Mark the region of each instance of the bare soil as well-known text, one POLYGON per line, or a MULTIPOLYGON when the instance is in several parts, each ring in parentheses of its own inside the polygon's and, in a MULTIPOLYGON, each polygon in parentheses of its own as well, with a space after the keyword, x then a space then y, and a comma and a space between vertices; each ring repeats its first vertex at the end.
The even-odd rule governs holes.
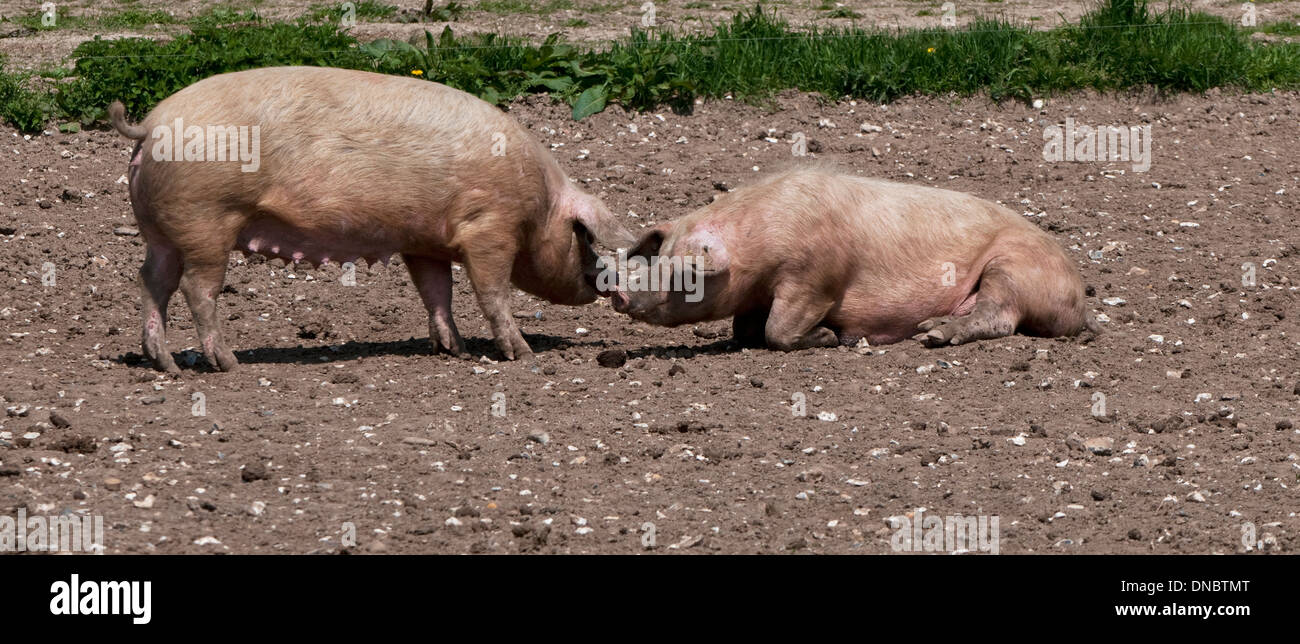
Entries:
POLYGON ((431 352, 424 311, 402 266, 359 268, 355 287, 341 284, 338 266, 312 270, 233 256, 220 312, 242 367, 234 373, 212 373, 197 355, 189 312, 177 296, 169 342, 186 370, 175 380, 154 372, 140 360, 137 270, 143 258, 124 183, 129 143, 110 131, 25 136, 4 128, 0 222, 0 514, 83 512, 105 516, 108 553, 313 552, 640 552, 650 523, 659 552, 890 552, 888 517, 915 511, 1000 517, 1002 552, 1240 552, 1248 521, 1274 552, 1300 548, 1294 489, 1300 482, 1298 417, 1296 196, 1300 191, 1296 93, 1158 97, 1078 95, 1050 100, 1042 109, 975 98, 917 98, 892 104, 830 103, 790 92, 761 107, 726 101, 698 104, 693 114, 606 112, 577 123, 544 96, 516 102, 510 111, 553 149, 564 168, 638 228, 681 215, 762 174, 801 163, 827 163, 865 175, 965 191, 1009 205, 1052 233, 1078 262, 1106 332, 1091 342, 1018 336, 932 351, 915 343, 781 353, 735 347, 726 322, 679 328, 646 327, 616 314, 605 301, 582 308, 558 307, 518 294, 514 303, 536 360, 500 363, 466 280, 457 272, 455 310, 475 360, 456 360, 431 352), (1092 125, 1150 125, 1155 148, 1149 172, 1134 172, 1130 163, 1045 163, 1042 128, 1069 118, 1092 125), (603 367, 595 357, 609 348, 627 351, 626 365, 603 367), (1110 450, 1079 447, 1091 439, 1113 439, 1110 450), (356 546, 341 545, 347 523, 356 528, 356 546), (1246 263, 1254 266, 1255 286, 1242 286, 1246 263), (810 154, 792 155, 801 133, 810 154))

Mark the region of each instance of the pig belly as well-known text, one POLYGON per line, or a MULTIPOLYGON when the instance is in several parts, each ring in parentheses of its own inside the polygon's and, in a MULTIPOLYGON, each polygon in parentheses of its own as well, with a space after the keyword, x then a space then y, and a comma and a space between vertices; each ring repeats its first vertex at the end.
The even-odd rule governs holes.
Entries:
POLYGON ((387 235, 382 231, 357 231, 351 234, 340 232, 310 231, 293 227, 273 217, 262 217, 247 224, 238 236, 234 250, 247 254, 257 254, 296 263, 303 262, 318 266, 334 262, 342 264, 364 259, 370 264, 378 262, 387 264, 392 254, 402 252, 402 243, 392 235, 387 235))
POLYGON ((979 295, 977 291, 968 294, 954 304, 950 301, 936 304, 920 302, 905 305, 887 310, 878 309, 867 312, 846 311, 842 308, 832 311, 826 321, 827 325, 836 331, 842 344, 854 344, 865 338, 869 344, 876 345, 891 344, 910 338, 918 333, 917 325, 925 320, 935 317, 967 315, 973 311, 979 295))

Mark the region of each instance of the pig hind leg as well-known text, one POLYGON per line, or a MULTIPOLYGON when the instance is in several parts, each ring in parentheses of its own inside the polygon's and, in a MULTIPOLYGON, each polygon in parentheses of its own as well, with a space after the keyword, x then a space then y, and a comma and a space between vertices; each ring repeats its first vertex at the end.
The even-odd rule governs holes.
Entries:
POLYGON ((962 344, 973 341, 1008 336, 1015 332, 1020 318, 1014 281, 1004 269, 990 264, 981 275, 974 308, 969 314, 929 318, 916 326, 924 333, 914 337, 928 347, 962 344))
POLYGON ((833 330, 820 324, 830 310, 836 304, 834 300, 812 292, 804 285, 790 284, 778 286, 771 309, 768 314, 764 329, 765 338, 768 345, 779 350, 790 351, 816 347, 839 346, 838 336, 833 330))
POLYGON ((171 373, 179 371, 166 345, 167 309, 169 300, 177 289, 181 276, 181 258, 178 250, 168 242, 149 239, 146 233, 147 242, 146 259, 140 270, 142 303, 142 312, 144 320, 142 335, 142 351, 157 369, 171 373))
POLYGON ((954 345, 977 340, 1007 336, 1019 331, 1031 335, 1050 337, 1076 334, 1086 326, 1082 283, 1076 270, 1051 241, 1017 240, 1006 244, 998 257, 987 263, 980 277, 974 309, 968 315, 933 318, 922 322, 917 328, 925 333, 915 337, 928 346, 954 345))
POLYGON ((456 327, 451 308, 452 285, 451 262, 403 254, 403 258, 429 315, 430 337, 436 348, 460 356, 467 354, 465 344, 456 327))
POLYGON ((185 267, 181 278, 180 287, 191 311, 202 350, 211 365, 221 371, 232 371, 237 365, 237 360, 221 338, 220 327, 216 313, 216 299, 223 286, 230 245, 224 245, 202 253, 186 253, 185 258, 185 267))

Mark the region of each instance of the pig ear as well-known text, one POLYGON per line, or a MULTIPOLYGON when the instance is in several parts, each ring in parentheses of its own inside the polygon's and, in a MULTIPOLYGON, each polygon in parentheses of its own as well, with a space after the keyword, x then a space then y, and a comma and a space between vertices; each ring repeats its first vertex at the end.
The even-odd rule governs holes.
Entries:
POLYGON ((634 242, 635 238, 612 213, 598 200, 587 195, 574 210, 574 220, 587 230, 603 245, 612 249, 627 248, 634 242))
POLYGON ((690 259, 690 265, 699 275, 710 276, 725 273, 729 269, 730 257, 726 246, 721 237, 712 231, 707 229, 693 232, 677 240, 672 251, 674 256, 678 256, 690 259))
POLYGON ((643 235, 642 237, 628 252, 628 257, 640 257, 649 258, 658 256, 665 237, 663 231, 656 229, 652 229, 643 235))

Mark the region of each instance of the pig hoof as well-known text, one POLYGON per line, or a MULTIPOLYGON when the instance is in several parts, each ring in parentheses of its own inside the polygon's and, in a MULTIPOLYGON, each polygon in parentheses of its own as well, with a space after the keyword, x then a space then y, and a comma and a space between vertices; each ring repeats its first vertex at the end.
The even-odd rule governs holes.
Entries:
POLYGON ((434 348, 435 352, 447 354, 455 358, 465 359, 472 357, 462 340, 452 344, 441 343, 434 342, 434 348))
POLYGON ((218 371, 225 372, 230 372, 235 371, 238 365, 238 362, 232 353, 228 352, 218 355, 215 361, 215 366, 218 371))
POLYGON ((530 358, 532 354, 531 349, 525 340, 521 337, 498 339, 497 344, 502 353, 507 360, 526 360, 530 358))
POLYGON ((959 344, 956 337, 950 338, 940 329, 932 328, 925 333, 913 336, 914 339, 920 342, 925 346, 931 348, 939 347, 949 344, 959 344))

